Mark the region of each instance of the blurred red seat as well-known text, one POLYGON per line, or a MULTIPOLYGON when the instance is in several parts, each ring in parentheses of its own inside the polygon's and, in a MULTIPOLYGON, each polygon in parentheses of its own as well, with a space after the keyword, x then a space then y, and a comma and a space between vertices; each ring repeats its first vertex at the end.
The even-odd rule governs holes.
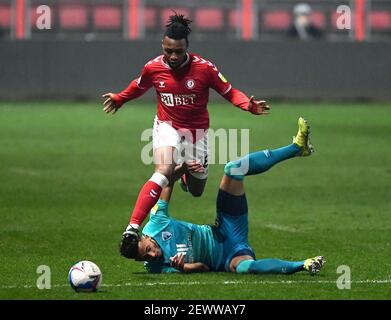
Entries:
POLYGON ((0 25, 1 27, 9 29, 11 25, 11 7, 6 5, 1 5, 0 8, 0 25))
POLYGON ((120 29, 122 24, 122 12, 120 7, 116 6, 105 5, 101 5, 93 8, 93 22, 94 28, 110 30, 115 29, 120 29))
POLYGON ((326 27, 326 20, 324 12, 320 11, 313 11, 311 14, 311 20, 314 25, 320 29, 325 29, 326 27))
POLYGON ((179 14, 183 14, 186 18, 190 18, 190 10, 186 8, 169 8, 171 9, 166 8, 161 11, 161 25, 162 27, 166 25, 168 22, 169 16, 173 15, 174 14, 173 10, 179 14))
POLYGON ((37 20, 40 15, 40 14, 37 13, 37 6, 31 6, 30 9, 30 23, 31 27, 37 26, 36 25, 37 20))
POLYGON ((377 31, 391 31, 391 14, 390 12, 382 11, 373 11, 369 13, 369 24, 372 30, 377 31))
POLYGON ((204 30, 220 30, 223 28, 224 24, 224 15, 222 10, 218 8, 200 8, 195 11, 195 14, 194 23, 197 28, 204 30))
POLYGON ((78 29, 87 28, 88 22, 88 15, 87 8, 82 5, 62 5, 59 9, 59 15, 60 27, 64 29, 78 29))
POLYGON ((240 27, 241 21, 241 14, 242 14, 241 10, 235 9, 233 9, 229 11, 228 15, 228 19, 229 27, 234 29, 238 28, 239 25, 240 27))
POLYGON ((152 7, 145 7, 144 10, 144 23, 146 28, 151 29, 156 28, 157 24, 156 22, 157 20, 157 16, 156 9, 152 7))
POLYGON ((268 12, 263 12, 261 18, 262 24, 266 29, 271 30, 279 31, 288 29, 290 27, 292 18, 291 19, 291 14, 285 11, 270 11, 268 12))

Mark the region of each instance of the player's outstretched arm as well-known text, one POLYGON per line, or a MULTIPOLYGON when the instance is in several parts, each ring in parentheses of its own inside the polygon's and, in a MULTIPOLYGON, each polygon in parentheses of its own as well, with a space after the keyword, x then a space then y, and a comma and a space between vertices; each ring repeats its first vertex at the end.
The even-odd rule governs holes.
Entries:
POLYGON ((112 93, 106 93, 102 95, 103 98, 107 98, 106 99, 103 103, 104 109, 103 107, 103 111, 109 114, 110 113, 114 114, 118 111, 119 107, 117 107, 114 98, 114 94, 112 93))
POLYGON ((208 66, 206 70, 210 80, 210 87, 212 88, 227 100, 237 107, 245 111, 251 112, 252 114, 259 115, 267 115, 270 107, 265 100, 255 100, 253 96, 249 97, 238 89, 234 88, 212 63, 208 63, 204 65, 208 66))
POLYGON ((270 107, 265 100, 256 100, 255 101, 254 96, 251 96, 249 101, 248 103, 247 110, 252 113, 256 115, 265 115, 269 114, 270 107))
POLYGON ((110 113, 114 114, 121 108, 123 104, 129 101, 137 98, 144 94, 152 85, 150 74, 147 67, 145 66, 142 71, 142 73, 140 77, 131 81, 127 88, 120 92, 116 94, 110 92, 102 95, 102 97, 107 99, 103 103, 104 107, 103 109, 106 113, 110 113))
POLYGON ((139 87, 137 80, 135 78, 126 89, 121 92, 117 94, 111 93, 106 93, 101 96, 107 99, 103 103, 104 107, 103 109, 106 113, 110 113, 114 114, 121 108, 123 104, 129 101, 137 98, 144 94, 149 88, 149 86, 144 88, 139 87))
POLYGON ((223 97, 237 107, 241 109, 252 113, 256 115, 266 115, 269 113, 270 107, 265 100, 255 100, 253 95, 249 99, 244 93, 237 89, 233 88, 227 92, 223 97))

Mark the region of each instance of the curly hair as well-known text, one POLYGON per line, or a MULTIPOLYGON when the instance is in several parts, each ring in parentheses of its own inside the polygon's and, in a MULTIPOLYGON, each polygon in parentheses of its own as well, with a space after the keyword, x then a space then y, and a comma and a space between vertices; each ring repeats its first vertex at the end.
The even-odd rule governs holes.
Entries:
POLYGON ((179 14, 173 10, 174 14, 170 16, 167 24, 166 25, 166 32, 165 30, 164 36, 166 36, 172 39, 178 40, 185 39, 187 44, 188 44, 188 36, 191 32, 192 31, 190 27, 188 26, 190 25, 192 21, 184 16, 183 14, 179 14))

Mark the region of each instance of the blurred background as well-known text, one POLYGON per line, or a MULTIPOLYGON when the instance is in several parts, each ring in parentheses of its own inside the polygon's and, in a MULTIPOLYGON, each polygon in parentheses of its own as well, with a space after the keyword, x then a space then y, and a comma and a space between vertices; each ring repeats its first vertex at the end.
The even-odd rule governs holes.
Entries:
MULTIPOLYGON (((306 2, 293 0, 190 0, 186 1, 124 0, 0 0, 0 99, 12 100, 21 99, 96 99, 102 92, 122 90, 136 76, 147 61, 161 53, 160 41, 169 15, 175 10, 188 16, 192 21, 193 32, 190 37, 190 49, 215 63, 233 84, 244 91, 267 98, 294 99, 338 99, 390 100, 391 96, 391 0, 310 0, 306 2)), ((150 98, 155 94, 151 91, 145 98, 150 98)))
POLYGON ((127 0, 0 0, 0 24, 3 30, 3 37, 15 39, 51 39, 78 39, 90 41, 97 39, 121 39, 125 40, 146 39, 159 39, 169 16, 174 9, 193 19, 193 39, 260 40, 286 38, 297 14, 308 15, 313 24, 324 36, 326 40, 358 41, 391 40, 391 5, 389 0, 310 0, 306 2, 293 0, 229 0, 219 1, 191 0, 185 1, 127 0), (342 5, 349 6, 353 14, 352 28, 343 30, 337 26, 337 20, 344 12, 338 12, 337 8, 342 5), (51 30, 43 32, 39 28, 37 21, 41 13, 36 9, 44 4, 51 9, 51 30))

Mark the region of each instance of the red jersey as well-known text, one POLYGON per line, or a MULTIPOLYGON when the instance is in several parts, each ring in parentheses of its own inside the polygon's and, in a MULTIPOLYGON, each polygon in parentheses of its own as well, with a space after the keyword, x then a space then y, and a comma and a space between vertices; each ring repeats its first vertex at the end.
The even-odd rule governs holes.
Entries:
POLYGON ((164 121, 170 121, 172 126, 176 129, 184 128, 193 131, 197 129, 201 129, 205 130, 209 128, 209 114, 207 108, 209 96, 209 88, 213 88, 217 92, 232 103, 241 108, 247 110, 249 99, 246 95, 235 89, 230 84, 219 71, 215 65, 199 56, 194 54, 187 53, 185 61, 176 69, 172 69, 164 60, 162 55, 157 57, 146 64, 143 69, 140 77, 132 81, 128 88, 113 97, 117 107, 130 100, 140 96, 153 86, 156 91, 158 103, 157 114, 158 119, 164 121))

